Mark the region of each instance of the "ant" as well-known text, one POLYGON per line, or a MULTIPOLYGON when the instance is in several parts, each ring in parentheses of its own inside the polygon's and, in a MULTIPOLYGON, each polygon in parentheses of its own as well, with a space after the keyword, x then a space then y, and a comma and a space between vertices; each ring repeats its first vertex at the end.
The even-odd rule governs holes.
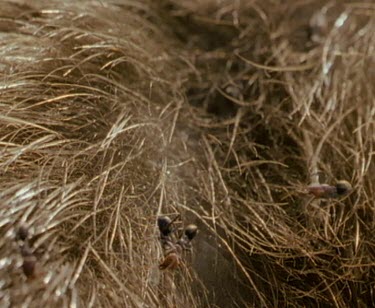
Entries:
POLYGON ((173 241, 172 236, 175 230, 172 225, 176 221, 179 216, 175 217, 173 220, 167 216, 160 216, 157 220, 158 225, 160 233, 160 238, 163 250, 164 250, 164 258, 159 267, 160 270, 168 270, 166 269, 174 270, 182 263, 181 256, 183 250, 190 250, 191 246, 190 242, 194 239, 198 232, 197 226, 193 224, 189 224, 184 230, 183 234, 177 241, 173 241))

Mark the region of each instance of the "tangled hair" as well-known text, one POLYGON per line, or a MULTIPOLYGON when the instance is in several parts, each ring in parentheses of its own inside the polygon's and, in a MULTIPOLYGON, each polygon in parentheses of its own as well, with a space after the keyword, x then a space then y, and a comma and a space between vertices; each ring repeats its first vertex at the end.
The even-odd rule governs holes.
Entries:
MULTIPOLYGON (((155 231, 156 216, 159 211, 172 211, 173 203, 179 201, 177 193, 171 203, 169 194, 175 192, 174 183, 165 188, 170 179, 165 178, 168 161, 168 146, 171 142, 183 96, 177 88, 179 81, 178 66, 168 54, 169 43, 155 27, 138 13, 138 6, 120 7, 93 2, 46 2, 36 6, 7 2, 2 11, 2 71, 0 116, 1 130, 1 252, 4 264, 2 268, 2 303, 13 306, 28 305, 37 307, 70 305, 131 307, 141 305, 158 306, 158 268, 160 252, 155 231), (26 282, 20 270, 21 255, 14 239, 18 226, 26 226, 29 230, 33 253, 37 255, 40 279, 26 282)), ((195 302, 188 290, 182 289, 180 299, 195 302)))
POLYGON ((292 1, 272 0, 236 1, 222 0, 39 1, 30 5, 27 1, 6 0, 0 8, 0 64, 1 68, 0 133, 0 196, 0 302, 2 307, 80 306, 85 307, 357 307, 374 306, 374 224, 373 149, 374 141, 375 7, 370 1, 292 1), (177 270, 163 272, 158 269, 162 253, 158 235, 157 217, 161 215, 179 216, 175 233, 192 222, 201 230, 194 240, 192 251, 177 270), (307 196, 305 188, 310 183, 333 184, 341 180, 349 181, 354 190, 342 198, 319 200, 307 196))

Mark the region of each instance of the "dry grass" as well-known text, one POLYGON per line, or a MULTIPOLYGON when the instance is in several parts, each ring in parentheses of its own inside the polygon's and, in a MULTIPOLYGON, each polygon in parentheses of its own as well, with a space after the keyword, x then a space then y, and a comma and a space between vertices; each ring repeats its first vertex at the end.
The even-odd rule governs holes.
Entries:
POLYGON ((0 132, 1 196, 0 217, 0 300, 2 306, 161 307, 321 307, 362 307, 374 305, 374 188, 372 184, 375 104, 374 87, 375 6, 369 1, 211 1, 137 0, 118 3, 114 1, 43 2, 29 6, 20 1, 5 1, 0 10, 0 65, 1 69, 0 132), (164 274, 157 269, 162 253, 157 239, 156 216, 160 214, 182 214, 184 223, 195 222, 201 228, 192 258, 180 271, 164 274), (352 183, 355 191, 344 199, 327 201, 313 200, 304 194, 304 186, 317 181, 330 183, 344 178, 352 183), (28 281, 21 270, 22 259, 15 238, 17 228, 22 225, 29 227, 33 253, 38 259, 38 278, 28 281))

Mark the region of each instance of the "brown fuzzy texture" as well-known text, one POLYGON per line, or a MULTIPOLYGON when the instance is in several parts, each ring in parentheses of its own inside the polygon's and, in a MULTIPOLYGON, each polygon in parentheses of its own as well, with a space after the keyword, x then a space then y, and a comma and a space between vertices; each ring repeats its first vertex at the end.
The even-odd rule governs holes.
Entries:
POLYGON ((0 196, 0 307, 65 307, 77 305, 84 307, 357 307, 374 306, 374 204, 374 154, 375 7, 372 1, 289 1, 275 0, 233 1, 227 0, 35 1, 9 0, 2 3, 0 10, 0 90, 0 196), (182 269, 173 273, 157 269, 163 253, 158 238, 157 216, 181 214, 177 232, 192 222, 198 225, 199 233, 193 241, 193 253, 184 255, 182 269), (343 178, 354 187, 350 194, 341 199, 311 200, 305 193, 308 184, 331 183, 343 178), (39 274, 33 279, 27 279, 17 231, 27 225, 27 239, 39 274))

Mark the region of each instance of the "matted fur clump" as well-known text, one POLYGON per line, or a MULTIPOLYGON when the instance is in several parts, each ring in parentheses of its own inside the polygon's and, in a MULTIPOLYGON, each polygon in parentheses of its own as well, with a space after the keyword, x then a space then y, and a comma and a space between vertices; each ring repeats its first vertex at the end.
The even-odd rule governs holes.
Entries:
POLYGON ((39 1, 31 5, 24 1, 5 1, 0 8, 0 58, 1 72, 0 131, 1 197, 0 214, 0 300, 2 306, 163 307, 314 307, 318 306, 355 307, 373 306, 374 212, 373 198, 374 90, 375 6, 369 1, 214 1, 136 0, 132 1, 39 1), (180 214, 184 224, 196 223, 200 231, 195 240, 192 257, 174 271, 161 272, 158 268, 162 253, 158 238, 156 222, 160 214, 174 216, 180 214), (341 180, 349 181, 353 190, 343 197, 321 200, 308 196, 307 184, 333 184, 341 180))

